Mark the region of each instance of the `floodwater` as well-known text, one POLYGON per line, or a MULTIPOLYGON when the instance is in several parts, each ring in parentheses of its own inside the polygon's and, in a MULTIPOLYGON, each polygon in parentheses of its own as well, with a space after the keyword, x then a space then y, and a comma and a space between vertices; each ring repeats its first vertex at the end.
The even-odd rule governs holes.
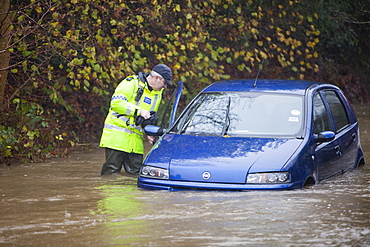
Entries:
POLYGON ((67 158, 52 159, 47 162, 0 167, 0 195, 1 199, 0 220, 0 246, 238 246, 370 246, 370 104, 355 107, 360 123, 362 144, 366 155, 367 164, 359 169, 340 175, 309 188, 291 191, 210 192, 183 192, 149 191, 141 190, 136 187, 136 177, 117 174, 101 177, 99 173, 104 159, 103 149, 73 153, 67 158))

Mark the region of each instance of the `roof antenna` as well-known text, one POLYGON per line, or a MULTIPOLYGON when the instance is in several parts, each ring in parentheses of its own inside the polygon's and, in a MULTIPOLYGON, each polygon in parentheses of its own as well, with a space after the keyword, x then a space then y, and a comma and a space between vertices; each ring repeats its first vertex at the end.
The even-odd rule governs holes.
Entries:
POLYGON ((260 71, 261 71, 264 60, 264 57, 261 63, 261 67, 260 65, 259 68, 254 84, 253 87, 256 87, 257 85, 257 81, 260 71))

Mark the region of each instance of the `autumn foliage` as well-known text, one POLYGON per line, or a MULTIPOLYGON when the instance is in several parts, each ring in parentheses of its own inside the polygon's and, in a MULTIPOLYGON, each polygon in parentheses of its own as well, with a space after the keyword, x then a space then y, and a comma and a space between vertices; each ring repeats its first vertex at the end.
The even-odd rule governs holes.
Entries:
MULTIPOLYGON (((99 139, 110 96, 120 80, 127 76, 146 70, 158 63, 164 63, 173 68, 175 82, 181 79, 185 84, 183 104, 189 101, 200 89, 217 80, 235 78, 254 78, 260 68, 260 77, 325 81, 341 86, 356 100, 363 100, 362 93, 368 89, 365 79, 355 76, 355 70, 338 54, 327 53, 329 48, 336 49, 339 42, 344 42, 359 55, 357 38, 346 33, 330 41, 330 33, 347 20, 334 15, 336 10, 356 8, 359 13, 354 17, 367 18, 363 4, 366 0, 353 3, 344 0, 345 6, 329 2, 327 6, 311 4, 316 1, 210 0, 206 1, 110 0, 11 0, 8 14, 11 20, 8 45, 5 50, 10 52, 9 66, 0 69, 8 72, 4 94, 1 98, 4 108, 0 123, 0 157, 17 157, 29 162, 53 156, 81 142, 96 143, 99 139), (332 13, 324 10, 329 6, 334 9, 332 13), (337 26, 330 22, 336 17, 337 26)), ((356 25, 352 30, 353 35, 361 31, 370 30, 356 25)), ((370 43, 362 43, 361 49, 369 51, 370 43)), ((369 64, 363 74, 368 84, 369 64)), ((356 61, 365 61, 370 57, 364 57, 356 61)))

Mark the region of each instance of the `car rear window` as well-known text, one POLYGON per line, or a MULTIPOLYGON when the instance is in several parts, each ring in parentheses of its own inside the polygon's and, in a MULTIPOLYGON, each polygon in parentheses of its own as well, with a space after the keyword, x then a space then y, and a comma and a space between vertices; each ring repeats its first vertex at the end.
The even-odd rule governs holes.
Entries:
POLYGON ((300 135, 303 119, 303 97, 278 93, 271 93, 267 94, 246 92, 242 93, 229 92, 227 93, 206 93, 202 94, 196 99, 192 103, 178 121, 173 130, 182 134, 209 135, 243 136, 264 137, 280 137, 278 136, 291 137, 300 135))

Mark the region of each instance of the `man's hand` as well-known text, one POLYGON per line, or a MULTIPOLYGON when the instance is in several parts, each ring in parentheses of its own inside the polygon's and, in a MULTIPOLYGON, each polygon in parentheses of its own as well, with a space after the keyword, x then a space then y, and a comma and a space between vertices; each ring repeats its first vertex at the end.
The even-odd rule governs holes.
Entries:
POLYGON ((153 145, 155 143, 156 139, 156 137, 152 136, 147 136, 149 143, 153 145))
POLYGON ((151 115, 150 112, 150 111, 142 109, 140 109, 140 116, 141 116, 145 119, 149 119, 151 115))

